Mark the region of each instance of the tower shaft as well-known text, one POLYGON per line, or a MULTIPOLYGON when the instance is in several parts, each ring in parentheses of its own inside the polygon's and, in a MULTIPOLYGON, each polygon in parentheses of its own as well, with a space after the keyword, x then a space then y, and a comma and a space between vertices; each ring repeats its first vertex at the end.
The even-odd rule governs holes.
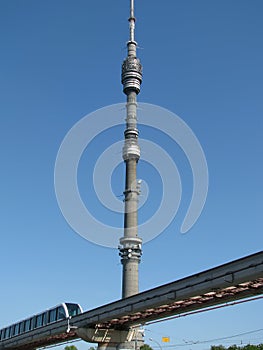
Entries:
POLYGON ((126 114, 126 128, 124 132, 125 139, 123 149, 123 157, 126 167, 126 176, 124 196, 125 207, 124 220, 124 235, 120 240, 120 249, 121 262, 123 266, 122 289, 122 297, 124 298, 138 293, 139 289, 138 276, 138 267, 142 253, 141 248, 142 240, 138 236, 138 202, 139 190, 137 180, 137 164, 140 157, 140 150, 138 142, 138 137, 139 133, 137 127, 137 96, 140 91, 140 87, 142 80, 142 67, 139 60, 136 56, 136 48, 137 44, 134 38, 135 25, 134 8, 134 0, 130 0, 130 16, 129 20, 130 26, 130 38, 127 44, 127 48, 128 54, 122 65, 122 76, 123 92, 127 95, 126 114))

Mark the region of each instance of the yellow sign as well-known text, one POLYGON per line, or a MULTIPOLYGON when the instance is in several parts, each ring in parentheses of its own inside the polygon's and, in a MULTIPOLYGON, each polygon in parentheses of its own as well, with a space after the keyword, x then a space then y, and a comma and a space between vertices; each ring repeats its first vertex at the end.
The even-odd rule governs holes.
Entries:
POLYGON ((162 342, 170 342, 170 338, 168 337, 162 337, 162 342))

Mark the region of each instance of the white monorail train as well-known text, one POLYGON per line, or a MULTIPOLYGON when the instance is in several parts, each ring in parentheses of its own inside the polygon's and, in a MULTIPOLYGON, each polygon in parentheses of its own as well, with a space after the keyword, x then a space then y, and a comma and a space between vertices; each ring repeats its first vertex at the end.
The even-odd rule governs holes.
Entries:
POLYGON ((43 312, 30 317, 26 319, 11 325, 0 330, 0 341, 34 330, 34 329, 48 325, 54 322, 72 317, 82 313, 83 311, 79 304, 69 303, 62 303, 53 308, 46 310, 43 312))

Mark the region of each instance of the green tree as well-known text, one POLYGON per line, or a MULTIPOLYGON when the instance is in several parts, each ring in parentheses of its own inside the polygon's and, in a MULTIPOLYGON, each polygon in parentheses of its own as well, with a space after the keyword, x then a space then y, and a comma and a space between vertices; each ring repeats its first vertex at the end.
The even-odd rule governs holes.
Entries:
POLYGON ((240 346, 234 345, 230 346, 227 348, 222 345, 216 346, 211 346, 211 350, 263 350, 263 344, 255 345, 251 345, 249 344, 244 346, 240 346))
POLYGON ((226 350, 226 349, 223 345, 220 345, 216 346, 211 346, 211 350, 226 350))
POLYGON ((141 346, 140 349, 141 350, 153 350, 152 347, 147 344, 145 344, 141 346))
POLYGON ((240 347, 236 345, 233 345, 229 347, 228 350, 240 350, 241 348, 240 347))
POLYGON ((63 349, 66 350, 78 350, 76 346, 72 345, 71 346, 67 346, 63 349))
POLYGON ((247 345, 243 347, 242 346, 242 350, 263 350, 263 344, 258 344, 260 345, 247 345))

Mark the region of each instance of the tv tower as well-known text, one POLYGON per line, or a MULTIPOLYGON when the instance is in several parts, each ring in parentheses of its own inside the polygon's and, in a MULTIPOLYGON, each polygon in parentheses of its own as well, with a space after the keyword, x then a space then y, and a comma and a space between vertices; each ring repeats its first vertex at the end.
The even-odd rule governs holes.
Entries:
POLYGON ((139 293, 138 273, 138 268, 142 253, 141 246, 142 240, 138 235, 138 207, 139 185, 136 177, 137 169, 137 164, 140 157, 140 148, 138 142, 138 137, 139 133, 137 127, 137 96, 140 91, 140 87, 142 80, 142 65, 136 55, 135 27, 134 6, 134 0, 130 0, 130 13, 129 22, 130 36, 127 45, 127 56, 122 65, 122 76, 123 92, 127 95, 126 114, 126 128, 124 132, 125 139, 124 143, 122 156, 126 166, 126 173, 124 197, 125 208, 124 215, 124 235, 120 240, 119 253, 123 267, 122 284, 122 298, 123 298, 139 293))

